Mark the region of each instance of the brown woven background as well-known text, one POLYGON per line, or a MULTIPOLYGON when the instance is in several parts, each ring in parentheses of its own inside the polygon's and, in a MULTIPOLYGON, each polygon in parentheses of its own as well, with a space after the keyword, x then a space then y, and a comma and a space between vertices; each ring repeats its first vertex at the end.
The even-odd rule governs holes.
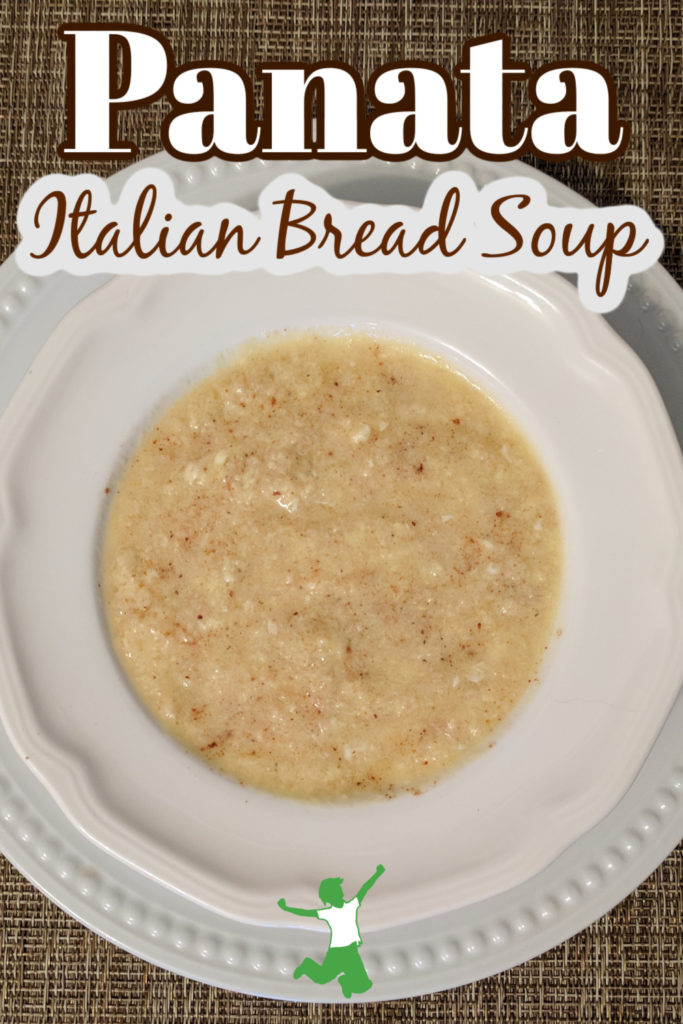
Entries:
MULTIPOLYGON (((64 46, 56 37, 56 27, 64 21, 132 21, 165 32, 179 62, 200 58, 229 59, 253 73, 257 61, 283 59, 318 60, 340 58, 366 74, 383 61, 405 57, 426 59, 452 69, 466 37, 502 30, 512 35, 514 58, 536 64, 565 58, 594 60, 610 69, 617 82, 620 115, 632 124, 631 146, 621 158, 606 165, 572 161, 543 168, 600 205, 632 201, 648 210, 668 238, 663 263, 683 284, 683 4, 678 0, 436 0, 432 2, 285 0, 196 0, 192 2, 55 2, 51 0, 0 0, 0 172, 1 260, 16 246, 15 214, 20 195, 39 175, 67 169, 111 173, 112 165, 63 165, 55 151, 64 134, 64 46)), ((355 1007, 308 1007, 294 1003, 283 1004, 221 992, 153 968, 91 935, 44 899, 0 856, 0 1020, 3 1024, 201 1022, 267 1019, 280 1022, 353 1020, 499 1022, 680 1022, 683 1017, 682 946, 683 848, 679 848, 632 896, 585 932, 528 964, 477 984, 431 997, 355 1007)), ((159 150, 159 105, 128 115, 125 128, 144 156, 159 150)), ((516 114, 525 110, 520 94, 516 114)))

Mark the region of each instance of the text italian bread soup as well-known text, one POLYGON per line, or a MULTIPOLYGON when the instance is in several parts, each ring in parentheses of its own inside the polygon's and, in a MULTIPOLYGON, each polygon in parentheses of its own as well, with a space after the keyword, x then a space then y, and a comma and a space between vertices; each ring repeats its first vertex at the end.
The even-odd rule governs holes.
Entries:
POLYGON ((113 647, 140 697, 169 732, 216 767, 245 783, 292 797, 332 799, 419 789, 484 747, 534 679, 554 624, 561 580, 562 546, 555 494, 539 458, 518 428, 483 391, 447 365, 413 347, 356 332, 341 334, 310 330, 246 346, 235 359, 174 403, 142 439, 115 490, 105 536, 102 578, 113 647))

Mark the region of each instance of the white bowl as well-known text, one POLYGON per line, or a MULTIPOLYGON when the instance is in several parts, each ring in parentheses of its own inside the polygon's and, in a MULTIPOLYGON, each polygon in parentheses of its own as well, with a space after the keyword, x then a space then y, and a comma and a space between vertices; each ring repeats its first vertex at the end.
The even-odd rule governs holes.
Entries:
POLYGON ((382 862, 388 870, 367 908, 367 929, 417 919, 488 897, 531 877, 611 808, 633 780, 678 690, 683 651, 680 623, 683 604, 683 488, 679 450, 657 391, 639 361, 602 319, 580 308, 573 288, 555 277, 486 279, 476 274, 333 278, 321 271, 281 278, 254 273, 215 278, 114 279, 78 305, 51 335, 0 424, 0 713, 15 745, 70 818, 97 843, 157 880, 235 919, 281 925, 277 899, 306 904, 323 876, 344 874, 351 892, 382 862), (541 685, 491 750, 420 796, 337 807, 300 803, 250 790, 214 773, 167 737, 138 704, 110 649, 97 591, 99 549, 107 488, 142 427, 167 399, 210 370, 217 356, 270 329, 312 326, 359 326, 415 342, 449 359, 493 395, 533 439, 555 483, 562 508, 566 550, 566 573, 558 636, 543 666, 541 685))

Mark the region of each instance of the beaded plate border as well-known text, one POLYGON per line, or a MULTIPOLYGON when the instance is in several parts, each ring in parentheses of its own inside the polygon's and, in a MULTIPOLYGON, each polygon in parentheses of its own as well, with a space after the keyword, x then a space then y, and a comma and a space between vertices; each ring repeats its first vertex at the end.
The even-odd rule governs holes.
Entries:
MULTIPOLYGON (((612 812, 533 879, 485 902, 405 926, 366 933, 364 960, 374 984, 367 1001, 420 995, 480 979, 536 956, 584 928, 626 896, 658 865, 683 837, 683 693, 679 697, 635 782, 612 812)), ((71 825, 17 754, 0 728, 0 845, 13 863, 50 898, 90 928, 134 954, 180 974, 235 991, 291 1000, 344 1002, 341 993, 290 978, 295 964, 318 943, 323 952, 325 936, 298 928, 265 929, 236 922, 201 907, 141 875, 95 845, 71 825)), ((63 275, 37 281, 21 274, 11 258, 0 271, 0 408, 4 405, 47 336, 66 310, 102 283, 103 278, 73 279, 63 275)), ((607 318, 643 359, 658 383, 674 421, 681 411, 683 384, 683 293, 660 266, 633 280, 623 306, 607 318)), ((400 166, 371 161, 365 164, 286 165, 305 174, 343 198, 417 203, 432 178, 447 166, 414 162, 400 166)), ((148 161, 170 172, 183 199, 201 187, 202 200, 232 179, 245 206, 284 165, 274 163, 183 165, 162 154, 148 161)), ((468 171, 480 186, 501 175, 526 173, 543 182, 552 203, 590 205, 565 187, 521 163, 495 167, 467 156, 449 166, 468 171)), ((138 164, 113 179, 119 186, 138 164)))

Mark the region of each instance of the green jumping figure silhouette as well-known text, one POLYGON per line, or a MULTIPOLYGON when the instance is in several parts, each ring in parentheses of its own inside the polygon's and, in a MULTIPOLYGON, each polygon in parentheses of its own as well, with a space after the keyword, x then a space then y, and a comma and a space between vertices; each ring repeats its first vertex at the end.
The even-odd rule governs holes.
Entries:
POLYGON ((343 878, 326 878, 319 885, 319 896, 325 905, 319 909, 305 909, 288 906, 284 898, 277 901, 280 908, 297 916, 316 917, 325 921, 330 929, 330 944, 322 965, 308 956, 293 971, 294 980, 306 974, 315 983, 324 984, 337 977, 345 998, 368 991, 373 986, 358 951, 362 941, 358 928, 357 919, 358 910, 366 894, 386 869, 380 864, 373 875, 362 885, 353 899, 345 901, 342 888, 343 878))

